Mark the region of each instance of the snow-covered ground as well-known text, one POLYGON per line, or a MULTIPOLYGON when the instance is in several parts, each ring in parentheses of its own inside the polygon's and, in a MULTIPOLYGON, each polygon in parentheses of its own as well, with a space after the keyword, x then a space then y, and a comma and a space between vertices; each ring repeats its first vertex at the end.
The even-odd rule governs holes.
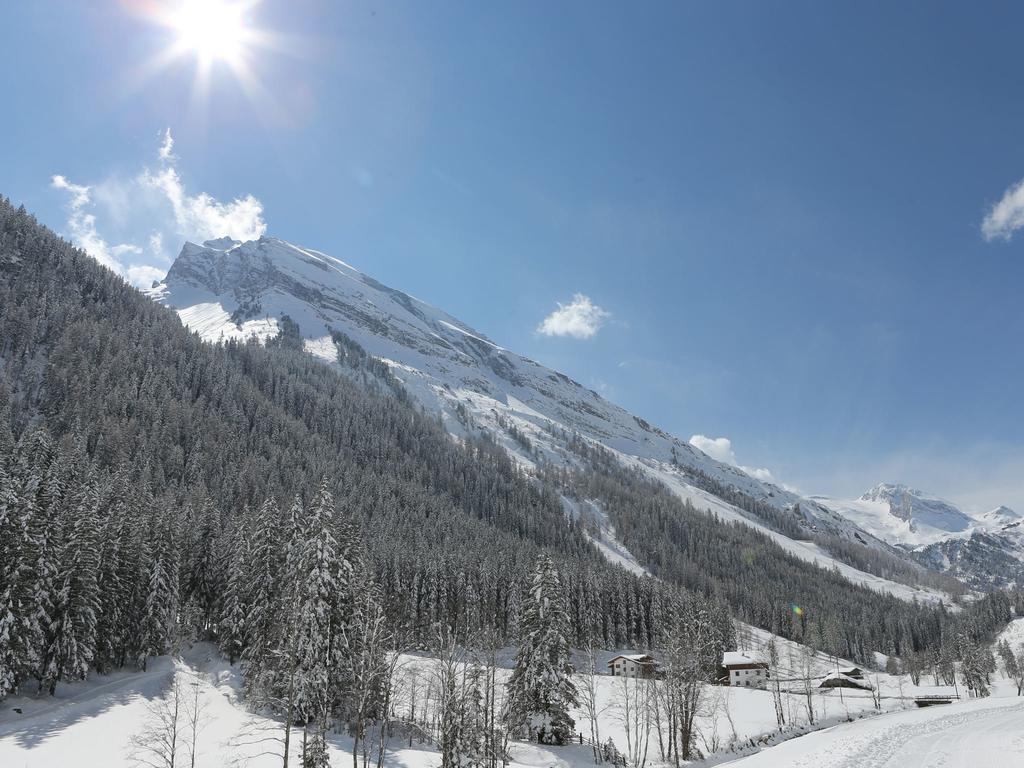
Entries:
POLYGON ((940 768, 981 768, 985 766, 1024 766, 1024 699, 1015 696, 990 698, 887 714, 836 726, 789 741, 752 756, 726 764, 743 768, 940 768))
MULTIPOLYGON (((997 672, 994 677, 992 697, 983 699, 963 700, 952 704, 890 713, 839 725, 788 741, 751 756, 727 763, 738 768, 982 768, 988 766, 1024 766, 1024 698, 1016 696, 1016 686, 997 672)), ((1024 618, 1013 621, 997 639, 1006 640, 1017 650, 1024 642, 1024 622, 1024 618)), ((928 692, 908 685, 907 689, 915 694, 928 692)))
MULTIPOLYGON (((262 768, 280 764, 280 758, 267 752, 279 751, 280 722, 248 713, 239 699, 239 675, 209 645, 198 644, 176 662, 167 657, 151 661, 147 672, 97 676, 87 682, 59 686, 55 699, 23 696, 0 703, 0 766, 119 768, 131 766, 131 737, 144 731, 151 706, 167 695, 175 676, 186 697, 197 693, 206 723, 199 731, 196 766, 206 768, 234 765, 262 768)), ((763 690, 707 686, 698 723, 700 749, 721 752, 713 762, 719 762, 778 731, 772 694, 763 690)), ((625 687, 637 684, 603 674, 612 651, 601 652, 596 658, 595 683, 600 741, 610 739, 624 752, 627 739, 622 700, 625 687)), ((801 682, 803 648, 796 643, 779 639, 780 666, 778 674, 788 692, 783 694, 783 706, 789 729, 806 730, 808 717, 801 682)), ((514 741, 510 752, 513 768, 572 768, 594 765, 589 746, 552 747, 514 741)), ((870 691, 848 691, 813 689, 814 718, 818 726, 875 714, 870 691)), ((391 743, 385 764, 399 768, 438 768, 441 758, 433 746, 395 737, 391 743)), ((909 697, 920 692, 946 692, 946 688, 914 688, 905 677, 902 694, 897 679, 871 673, 869 681, 882 687, 882 709, 897 710, 912 706, 909 697)), ((420 680, 422 698, 434 661, 425 656, 406 656, 400 665, 401 675, 420 680)), ((741 651, 761 652, 769 636, 765 631, 743 625, 738 636, 741 651)), ((342 734, 331 734, 331 765, 351 765, 352 740, 342 734)), ((847 663, 817 653, 811 663, 813 677, 819 678, 847 663)), ((507 678, 514 652, 508 648, 500 655, 499 684, 507 678)), ((657 734, 652 731, 648 743, 648 767, 659 765, 657 734)), ((581 708, 573 713, 579 731, 589 738, 591 724, 581 708)), ((590 661, 578 652, 574 660, 578 669, 586 669, 590 661)), ((1024 638, 1024 624, 1016 627, 1011 638, 1024 638)), ((810 735, 784 744, 813 743, 810 735)), ((583 689, 588 678, 578 674, 576 683, 583 689)), ((395 702, 399 716, 404 706, 400 695, 395 702)), ((834 730, 843 733, 854 726, 844 725, 834 730)))

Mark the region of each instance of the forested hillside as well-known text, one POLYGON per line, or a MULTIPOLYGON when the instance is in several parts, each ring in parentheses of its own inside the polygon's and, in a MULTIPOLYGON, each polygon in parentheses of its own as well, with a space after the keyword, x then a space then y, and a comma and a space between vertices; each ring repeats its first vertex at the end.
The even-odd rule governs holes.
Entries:
MULTIPOLYGON (((3 691, 34 675, 48 681, 83 675, 91 664, 105 669, 166 651, 177 634, 219 637, 233 620, 230 612, 264 609, 259 595, 248 590, 284 551, 288 510, 308 514, 318 486, 332 495, 339 519, 355 526, 389 622, 403 643, 428 642, 440 625, 468 634, 492 629, 504 643, 515 639, 524 583, 541 548, 554 553, 573 618, 573 644, 652 646, 660 612, 677 597, 675 590, 656 580, 639 578, 608 564, 565 516, 558 496, 525 478, 502 451, 483 441, 460 445, 406 400, 363 388, 286 343, 209 345, 184 329, 173 312, 157 305, 5 201, 0 206, 0 577, 3 691), (267 529, 279 533, 274 557, 256 555, 267 529)), ((721 605, 714 612, 728 629, 728 611, 721 605)))
MULTIPOLYGON (((621 541, 658 577, 700 594, 720 595, 739 619, 826 652, 872 664, 874 651, 902 657, 926 652, 953 655, 955 635, 966 626, 979 639, 1002 627, 1010 618, 1011 597, 996 592, 958 614, 944 606, 910 602, 848 582, 837 572, 794 557, 766 536, 740 523, 722 521, 682 500, 638 470, 626 468, 602 447, 574 440, 572 444, 586 463, 586 470, 547 469, 545 475, 550 482, 578 498, 597 501, 608 514, 621 541)), ((1018 610, 1024 607, 1019 592, 1016 596, 1018 610)))
POLYGON ((253 681, 269 675, 260 692, 281 700, 281 658, 316 657, 316 637, 350 638, 356 622, 383 621, 390 646, 428 645, 442 632, 504 644, 520 640, 526 586, 542 553, 556 564, 569 644, 654 648, 666 642, 666 633, 698 620, 714 631, 705 663, 732 640, 731 612, 775 631, 870 663, 873 650, 935 652, 950 648, 954 630, 980 639, 1009 618, 1011 597, 998 592, 955 616, 942 607, 913 605, 861 588, 790 555, 749 529, 718 523, 594 451, 585 472, 527 477, 502 449, 486 439, 452 440, 435 419, 419 410, 390 381, 367 387, 359 379, 382 380, 373 360, 340 335, 337 354, 362 375, 348 378, 302 352, 288 327, 271 343, 206 343, 184 329, 175 313, 151 301, 4 200, 0 205, 0 696, 32 677, 47 685, 162 654, 183 637, 215 639, 229 657, 247 658, 253 681), (565 516, 560 491, 593 496, 608 508, 627 543, 659 578, 638 577, 606 562, 579 526, 565 516), (801 619, 792 620, 791 605, 807 606, 801 619), (358 596, 367 601, 361 613, 350 605, 358 596))

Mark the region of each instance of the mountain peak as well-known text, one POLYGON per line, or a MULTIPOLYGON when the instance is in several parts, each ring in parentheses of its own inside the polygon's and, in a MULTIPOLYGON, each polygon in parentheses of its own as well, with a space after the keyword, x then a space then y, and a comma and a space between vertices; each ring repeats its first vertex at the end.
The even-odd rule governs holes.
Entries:
POLYGON ((430 410, 440 411, 453 433, 482 430, 498 435, 527 464, 536 459, 507 435, 526 435, 534 445, 552 445, 538 453, 547 459, 565 461, 565 448, 551 430, 586 436, 623 453, 670 466, 677 461, 782 510, 802 501, 794 494, 768 487, 738 469, 718 462, 615 405, 565 375, 497 345, 477 330, 427 303, 381 283, 344 262, 319 251, 267 236, 241 243, 228 237, 185 245, 161 285, 147 293, 155 299, 177 309, 184 323, 209 340, 257 337, 263 339, 277 335, 283 315, 298 325, 306 350, 335 365, 339 359, 333 333, 343 332, 371 355, 385 362, 413 397, 430 410))
POLYGON ((1021 520, 1022 516, 1007 506, 1003 505, 981 515, 982 519, 999 523, 1013 523, 1021 520))
POLYGON ((922 498, 926 495, 921 491, 899 483, 888 483, 884 482, 878 484, 863 494, 859 499, 863 501, 887 501, 907 495, 922 498))
POLYGON ((883 502, 888 504, 890 514, 910 524, 912 530, 919 525, 947 532, 959 532, 967 530, 972 522, 972 518, 951 503, 903 484, 895 483, 881 483, 861 496, 860 501, 883 502))

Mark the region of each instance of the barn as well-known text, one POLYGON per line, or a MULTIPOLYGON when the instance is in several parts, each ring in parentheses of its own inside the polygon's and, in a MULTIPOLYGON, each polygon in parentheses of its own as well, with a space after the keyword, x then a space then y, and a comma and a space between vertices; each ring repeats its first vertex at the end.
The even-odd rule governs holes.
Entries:
POLYGON ((833 672, 826 676, 819 686, 821 688, 850 688, 862 690, 872 690, 872 686, 863 678, 859 679, 850 676, 841 671, 837 672, 833 672))

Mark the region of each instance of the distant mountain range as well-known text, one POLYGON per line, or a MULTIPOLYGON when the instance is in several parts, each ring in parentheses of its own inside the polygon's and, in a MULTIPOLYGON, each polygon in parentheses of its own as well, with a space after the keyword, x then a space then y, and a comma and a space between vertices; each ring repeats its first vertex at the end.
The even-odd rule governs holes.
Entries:
POLYGON ((936 571, 949 574, 978 589, 1020 585, 1024 558, 1024 518, 1005 505, 978 515, 968 514, 950 502, 903 485, 882 483, 855 500, 841 500, 823 496, 811 498, 850 520, 879 539, 908 550, 923 564, 936 571))

